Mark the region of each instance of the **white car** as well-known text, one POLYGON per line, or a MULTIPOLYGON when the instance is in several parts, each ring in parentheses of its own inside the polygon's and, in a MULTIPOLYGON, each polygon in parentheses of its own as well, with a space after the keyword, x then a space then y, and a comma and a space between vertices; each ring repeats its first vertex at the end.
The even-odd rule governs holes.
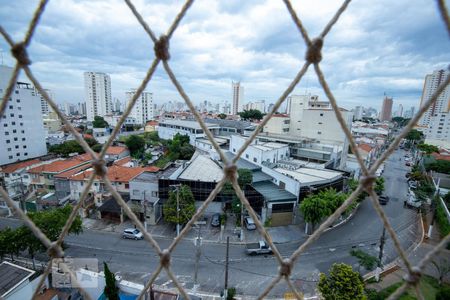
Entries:
POLYGON ((245 227, 246 225, 247 230, 254 230, 256 229, 256 225, 252 218, 250 216, 246 216, 244 219, 245 227))
POLYGON ((122 235, 122 238, 127 239, 125 238, 138 240, 143 239, 143 235, 138 229, 132 228, 127 228, 129 229, 125 229, 122 235))

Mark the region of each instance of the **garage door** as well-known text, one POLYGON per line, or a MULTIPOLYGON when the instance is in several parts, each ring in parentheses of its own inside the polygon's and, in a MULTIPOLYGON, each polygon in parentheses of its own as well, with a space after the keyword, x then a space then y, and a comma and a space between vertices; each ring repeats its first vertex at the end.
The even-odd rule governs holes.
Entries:
POLYGON ((292 223, 293 217, 293 213, 291 212, 282 212, 280 213, 272 213, 272 226, 280 226, 291 225, 292 223))

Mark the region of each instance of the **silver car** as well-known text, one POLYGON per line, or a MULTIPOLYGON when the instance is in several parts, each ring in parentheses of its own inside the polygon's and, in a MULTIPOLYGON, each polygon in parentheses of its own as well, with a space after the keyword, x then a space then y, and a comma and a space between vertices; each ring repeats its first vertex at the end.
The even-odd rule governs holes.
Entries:
POLYGON ((246 216, 244 219, 245 227, 246 225, 247 230, 254 230, 256 229, 256 225, 252 218, 250 216, 246 216))
POLYGON ((134 239, 136 240, 143 239, 143 235, 138 229, 132 228, 127 228, 129 229, 125 229, 123 233, 122 238, 134 239))

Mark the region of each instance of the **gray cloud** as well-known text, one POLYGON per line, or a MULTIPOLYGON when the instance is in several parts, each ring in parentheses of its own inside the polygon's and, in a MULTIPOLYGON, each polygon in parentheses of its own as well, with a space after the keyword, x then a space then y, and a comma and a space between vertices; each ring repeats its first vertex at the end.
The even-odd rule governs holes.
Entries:
MULTIPOLYGON (((302 66, 305 46, 282 1, 215 1, 199 0, 194 3, 171 41, 171 66, 193 101, 222 101, 231 99, 231 80, 241 80, 245 88, 246 101, 264 99, 269 103, 275 101, 302 66)), ((379 108, 384 91, 406 106, 418 105, 425 74, 448 65, 450 56, 448 36, 434 4, 424 0, 412 1, 357 1, 352 3, 328 36, 323 51, 322 68, 340 104, 350 108, 358 103, 379 108)), ((103 0, 91 1, 59 0, 49 2, 30 48, 30 53, 33 63, 32 68, 44 86, 53 89, 58 101, 78 102, 83 100, 83 72, 88 70, 108 72, 112 78, 113 96, 124 99, 124 91, 138 86, 153 58, 153 45, 124 2, 103 0)), ((135 0, 135 6, 158 36, 165 32, 182 5, 182 1, 152 1, 135 0)), ((295 9, 312 37, 318 34, 340 5, 341 1, 311 1, 294 2, 295 9)), ((21 0, 4 2, 0 14, 0 24, 16 39, 21 39, 37 3, 21 0)), ((160 65, 147 90, 153 92, 157 102, 181 100, 160 65)), ((304 79, 295 89, 295 93, 313 92, 325 97, 311 69, 304 79)), ((1 39, 0 44, 6 65, 15 63, 8 53, 6 43, 1 39)))

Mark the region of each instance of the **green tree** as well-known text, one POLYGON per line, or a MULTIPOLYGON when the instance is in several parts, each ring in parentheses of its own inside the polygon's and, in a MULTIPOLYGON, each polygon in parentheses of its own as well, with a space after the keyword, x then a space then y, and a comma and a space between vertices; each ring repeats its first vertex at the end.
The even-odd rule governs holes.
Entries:
POLYGON ((125 140, 125 144, 129 150, 132 157, 138 158, 141 157, 145 150, 145 142, 144 138, 138 135, 131 135, 125 140))
POLYGON ((379 261, 377 257, 372 256, 367 253, 363 251, 358 249, 359 250, 354 250, 350 251, 350 254, 358 259, 358 261, 359 265, 364 267, 365 269, 370 271, 374 269, 377 265, 379 261))
POLYGON ((320 278, 318 288, 321 294, 324 299, 343 300, 351 299, 360 300, 366 299, 364 292, 364 284, 358 272, 353 271, 351 266, 344 264, 333 264, 329 272, 328 276, 322 273, 320 274, 320 278))
POLYGON ((381 195, 383 192, 385 188, 384 184, 385 182, 384 178, 380 176, 376 178, 374 186, 374 191, 379 195, 381 195))
POLYGON ((96 144, 91 147, 93 151, 98 153, 101 152, 103 145, 101 144, 96 144))
POLYGON ((175 160, 179 159, 188 160, 191 158, 195 151, 195 149, 190 143, 190 139, 188 135, 182 135, 178 133, 177 133, 170 142, 169 140, 167 145, 168 151, 168 155, 171 160, 175 160))
MULTIPOLYGON (((49 147, 49 152, 67 157, 72 153, 76 153, 81 154, 85 153, 85 152, 81 145, 75 140, 70 140, 58 145, 53 145, 49 147)), ((84 140, 88 143, 88 145, 92 147, 99 143, 94 139, 88 138, 84 140)))
POLYGON ((300 210, 303 215, 305 222, 311 223, 312 227, 313 231, 315 226, 325 217, 331 214, 330 204, 323 198, 316 194, 311 194, 304 199, 300 205, 300 210))
POLYGON ((417 146, 419 150, 420 150, 425 153, 429 155, 429 154, 433 153, 437 153, 439 152, 439 148, 436 146, 423 143, 422 143, 417 146))
MULTIPOLYGON (((241 207, 241 203, 236 194, 232 185, 229 181, 227 181, 224 186, 222 190, 222 194, 227 196, 231 198, 232 200, 232 211, 240 217, 241 207)), ((246 169, 242 168, 237 170, 238 176, 238 183, 242 190, 245 192, 246 187, 251 185, 253 181, 253 173, 250 169, 246 169)))
POLYGON ((413 142, 414 144, 417 141, 421 140, 423 137, 423 133, 415 129, 413 129, 406 135, 405 139, 406 139, 413 142))
POLYGON ((14 260, 14 255, 18 255, 19 253, 23 248, 22 240, 20 238, 17 233, 17 231, 7 227, 7 228, 1 231, 0 232, 0 254, 2 258, 6 255, 9 254, 11 258, 11 260, 14 260))
MULTIPOLYGON (((359 184, 358 180, 352 179, 348 182, 348 187, 350 192, 352 192, 357 189, 357 188, 359 184)), ((362 202, 368 195, 369 194, 365 191, 362 191, 358 196, 356 200, 358 202, 362 202)))
POLYGON ((108 300, 119 300, 118 288, 116 284, 115 274, 109 270, 109 268, 105 261, 104 263, 104 267, 105 283, 104 294, 108 300))
POLYGON ((223 113, 222 113, 217 116, 221 119, 226 119, 227 115, 223 113))
POLYGON ((262 112, 256 109, 251 109, 249 110, 245 110, 242 112, 238 113, 241 118, 245 120, 260 120, 264 117, 263 116, 262 112))
POLYGON ((436 160, 435 162, 429 163, 425 165, 426 170, 428 171, 432 170, 437 172, 446 174, 450 174, 450 161, 440 160, 436 160))
POLYGON ((95 116, 94 119, 93 123, 92 123, 94 128, 105 128, 109 126, 107 122, 105 121, 103 117, 99 116, 95 116))
POLYGON ((170 191, 168 200, 163 204, 164 221, 174 224, 185 224, 191 219, 195 212, 195 202, 194 197, 191 190, 189 186, 185 185, 181 185, 178 191, 170 191), (178 193, 179 213, 177 217, 177 192, 178 193))

